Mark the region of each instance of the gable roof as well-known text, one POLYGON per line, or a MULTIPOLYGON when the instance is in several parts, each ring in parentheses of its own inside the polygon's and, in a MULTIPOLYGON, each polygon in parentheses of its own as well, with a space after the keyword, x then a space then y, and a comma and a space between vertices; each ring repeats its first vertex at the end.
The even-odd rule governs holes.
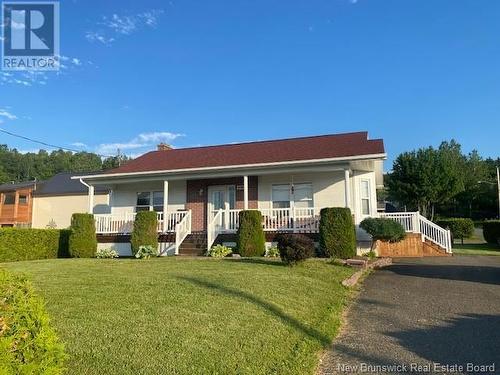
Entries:
POLYGON ((149 152, 115 169, 105 171, 104 174, 123 174, 141 172, 168 171, 214 167, 241 166, 260 164, 351 157, 375 155, 379 157, 385 154, 383 139, 369 140, 367 132, 350 133, 285 139, 201 147, 174 149, 149 152))
MULTIPOLYGON (((76 179, 71 178, 75 176, 83 176, 87 173, 70 173, 64 172, 55 175, 49 179, 39 184, 34 195, 37 196, 49 196, 72 195, 81 195, 88 194, 88 188, 76 179)), ((107 194, 110 190, 106 187, 100 186, 95 186, 95 194, 107 194)))

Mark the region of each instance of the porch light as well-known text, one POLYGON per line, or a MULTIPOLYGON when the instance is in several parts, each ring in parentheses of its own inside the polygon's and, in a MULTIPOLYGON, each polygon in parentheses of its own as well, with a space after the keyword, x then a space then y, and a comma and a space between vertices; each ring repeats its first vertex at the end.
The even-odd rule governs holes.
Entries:
POLYGON ((202 196, 204 192, 203 188, 200 188, 199 192, 199 196, 202 196))

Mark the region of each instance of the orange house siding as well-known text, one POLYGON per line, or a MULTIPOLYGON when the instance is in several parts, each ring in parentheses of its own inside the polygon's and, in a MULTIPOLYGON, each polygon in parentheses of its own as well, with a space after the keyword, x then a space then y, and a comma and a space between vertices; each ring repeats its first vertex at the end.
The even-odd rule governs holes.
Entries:
POLYGON ((0 193, 0 226, 8 226, 20 224, 25 225, 31 224, 32 218, 32 207, 33 203, 32 194, 32 188, 24 188, 14 191, 4 192, 0 193), (15 203, 5 205, 4 203, 6 194, 15 194, 15 203), (28 200, 24 205, 19 202, 19 196, 26 196, 28 200))

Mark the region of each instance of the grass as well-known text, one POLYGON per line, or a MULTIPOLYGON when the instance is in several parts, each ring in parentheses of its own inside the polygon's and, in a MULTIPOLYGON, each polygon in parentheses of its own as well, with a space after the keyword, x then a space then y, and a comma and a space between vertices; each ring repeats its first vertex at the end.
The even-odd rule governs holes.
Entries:
POLYGON ((453 253, 457 255, 496 255, 500 256, 500 248, 497 246, 491 245, 487 243, 470 243, 465 245, 457 244, 453 244, 453 253))
POLYGON ((228 260, 167 258, 144 261, 128 259, 112 260, 80 259, 61 259, 0 264, 11 271, 24 272, 30 276, 35 286, 45 299, 52 321, 69 354, 68 373, 77 374, 300 374, 313 373, 318 361, 318 352, 331 343, 338 330, 343 309, 350 293, 339 282, 353 273, 352 269, 336 266, 321 260, 311 260, 292 268, 284 266, 279 262, 260 260, 228 260))

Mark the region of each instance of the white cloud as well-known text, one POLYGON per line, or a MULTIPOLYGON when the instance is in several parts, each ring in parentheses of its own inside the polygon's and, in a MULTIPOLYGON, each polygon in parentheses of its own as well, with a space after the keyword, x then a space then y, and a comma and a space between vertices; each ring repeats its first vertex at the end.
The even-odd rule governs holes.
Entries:
POLYGON ((95 151, 99 154, 106 155, 116 155, 118 148, 121 152, 126 151, 150 148, 158 143, 163 142, 167 143, 171 142, 180 137, 184 136, 183 134, 168 132, 151 132, 149 133, 142 133, 127 142, 104 143, 97 146, 95 151))
POLYGON ((72 58, 72 60, 71 60, 73 64, 77 66, 81 66, 82 64, 82 62, 77 58, 72 58))
POLYGON ((17 118, 17 116, 13 114, 6 109, 1 109, 0 107, 0 117, 3 117, 10 120, 16 120, 17 118))
POLYGON ((130 35, 145 27, 153 28, 157 26, 159 16, 165 12, 160 9, 154 9, 132 15, 120 15, 115 13, 110 16, 103 16, 100 22, 97 23, 99 30, 86 32, 85 36, 88 41, 93 42, 99 42, 105 45, 108 45, 112 43, 119 37, 130 35))
POLYGON ((88 147, 85 143, 79 142, 73 142, 75 143, 71 143, 70 145, 76 147, 82 148, 86 148, 88 147))
POLYGON ((112 38, 109 38, 97 32, 87 32, 85 36, 87 40, 88 40, 91 42, 97 41, 103 43, 101 44, 107 45, 111 44, 116 39, 112 38))

